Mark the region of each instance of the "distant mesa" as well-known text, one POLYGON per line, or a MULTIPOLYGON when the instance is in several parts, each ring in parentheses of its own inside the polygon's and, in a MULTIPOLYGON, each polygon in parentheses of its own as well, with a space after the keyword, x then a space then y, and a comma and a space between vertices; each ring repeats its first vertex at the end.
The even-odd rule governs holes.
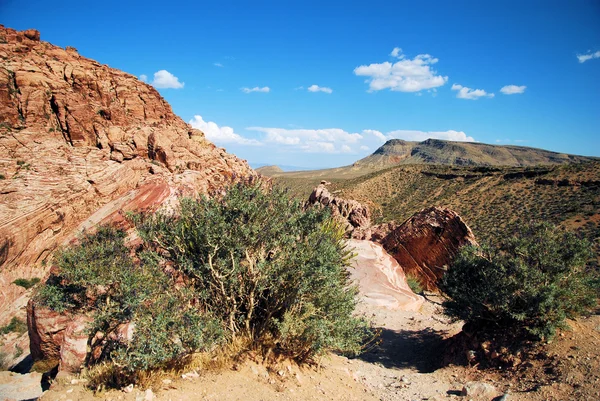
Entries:
POLYGON ((255 171, 263 175, 270 176, 268 175, 279 173, 283 173, 284 171, 283 169, 278 166, 274 165, 270 165, 272 166, 266 166, 260 167, 255 169, 255 171))
POLYGON ((535 148, 506 145, 493 145, 481 143, 448 141, 437 139, 430 139, 420 142, 412 142, 399 139, 390 139, 372 154, 354 163, 353 167, 387 167, 400 164, 439 164, 461 166, 517 166, 521 167, 545 164, 556 164, 575 163, 594 160, 597 158, 564 154, 535 148))

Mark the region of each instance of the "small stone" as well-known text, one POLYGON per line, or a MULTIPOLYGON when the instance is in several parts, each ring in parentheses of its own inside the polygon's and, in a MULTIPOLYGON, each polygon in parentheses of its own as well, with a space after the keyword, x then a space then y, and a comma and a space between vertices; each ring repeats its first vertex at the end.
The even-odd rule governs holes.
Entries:
POLYGON ((162 380, 162 382, 163 384, 168 385, 172 383, 172 380, 170 379, 166 379, 162 380))
POLYGON ((144 401, 153 401, 154 399, 154 395, 152 390, 151 389, 147 389, 145 393, 145 396, 144 401))
POLYGON ((127 386, 122 389, 123 392, 127 393, 131 393, 133 391, 134 385, 135 384, 131 384, 127 386))
POLYGON ((467 397, 471 398, 471 397, 479 399, 491 399, 495 397, 497 392, 495 387, 490 384, 482 382, 467 382, 464 386, 462 390, 461 395, 467 397))

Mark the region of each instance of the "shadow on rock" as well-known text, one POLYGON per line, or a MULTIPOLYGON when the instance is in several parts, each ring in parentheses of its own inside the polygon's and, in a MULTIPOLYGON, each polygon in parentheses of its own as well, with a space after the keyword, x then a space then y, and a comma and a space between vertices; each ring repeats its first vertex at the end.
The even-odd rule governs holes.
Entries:
POLYGON ((360 355, 356 358, 367 362, 380 364, 387 368, 412 368, 416 369, 421 373, 430 373, 442 367, 446 332, 444 331, 436 331, 429 328, 414 331, 410 330, 392 330, 385 328, 380 328, 381 332, 379 344, 360 355))

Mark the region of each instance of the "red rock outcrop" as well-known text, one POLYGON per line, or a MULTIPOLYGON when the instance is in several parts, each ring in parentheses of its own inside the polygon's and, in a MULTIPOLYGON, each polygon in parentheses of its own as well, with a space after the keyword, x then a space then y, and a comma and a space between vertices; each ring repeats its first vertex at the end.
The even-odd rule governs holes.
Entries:
POLYGON ((328 207, 332 210, 333 216, 346 225, 346 232, 350 234, 354 237, 363 237, 362 232, 370 227, 371 223, 370 218, 370 212, 367 206, 363 205, 357 201, 344 199, 331 194, 326 186, 329 183, 323 182, 315 188, 309 197, 308 204, 314 205, 316 204, 328 207))
POLYGON ((78 228, 119 218, 119 209, 137 210, 141 207, 155 208, 184 194, 196 195, 220 188, 231 182, 256 175, 247 164, 207 141, 202 132, 192 128, 172 112, 171 108, 153 87, 140 81, 133 76, 79 55, 74 48, 63 49, 41 40, 39 32, 34 30, 20 32, 0 26, 0 150, 0 316, 24 290, 11 284, 16 278, 42 277, 48 270, 42 264, 57 246, 74 238, 78 228))
POLYGON ((395 259, 386 252, 381 245, 367 240, 350 240, 347 245, 356 253, 350 264, 349 272, 351 279, 358 284, 360 297, 366 304, 391 309, 414 311, 418 310, 424 302, 423 297, 415 294, 408 285, 406 277, 402 268, 395 259))
POLYGON ((435 290, 437 286, 437 281, 444 275, 445 269, 450 263, 461 247, 465 245, 476 245, 477 243, 471 229, 465 224, 457 213, 448 209, 436 207, 432 207, 415 214, 408 220, 385 236, 380 242, 383 246, 398 262, 404 269, 407 274, 412 274, 419 278, 424 286, 429 290, 435 290))

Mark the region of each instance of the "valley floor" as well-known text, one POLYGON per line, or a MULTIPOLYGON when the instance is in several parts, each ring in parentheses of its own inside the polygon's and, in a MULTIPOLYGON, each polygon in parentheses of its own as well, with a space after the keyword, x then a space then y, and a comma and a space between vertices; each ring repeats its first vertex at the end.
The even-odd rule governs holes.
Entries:
POLYGON ((460 331, 460 324, 449 322, 435 302, 426 302, 418 313, 361 307, 381 330, 381 342, 359 357, 350 359, 335 355, 323 359, 319 367, 300 367, 285 361, 276 367, 269 369, 251 360, 223 371, 187 375, 183 378, 165 377, 162 385, 153 392, 145 392, 136 388, 129 393, 114 390, 94 394, 76 380, 60 379, 42 397, 43 401, 66 400, 143 400, 147 399, 164 400, 407 400, 468 400, 460 395, 463 385, 472 381, 488 383, 496 388, 495 398, 507 393, 509 400, 537 401, 548 400, 600 400, 600 315, 596 314, 570 323, 571 329, 561 333, 541 351, 540 358, 531 361, 516 371, 506 372, 501 370, 483 371, 474 366, 439 366, 445 339, 460 331))

